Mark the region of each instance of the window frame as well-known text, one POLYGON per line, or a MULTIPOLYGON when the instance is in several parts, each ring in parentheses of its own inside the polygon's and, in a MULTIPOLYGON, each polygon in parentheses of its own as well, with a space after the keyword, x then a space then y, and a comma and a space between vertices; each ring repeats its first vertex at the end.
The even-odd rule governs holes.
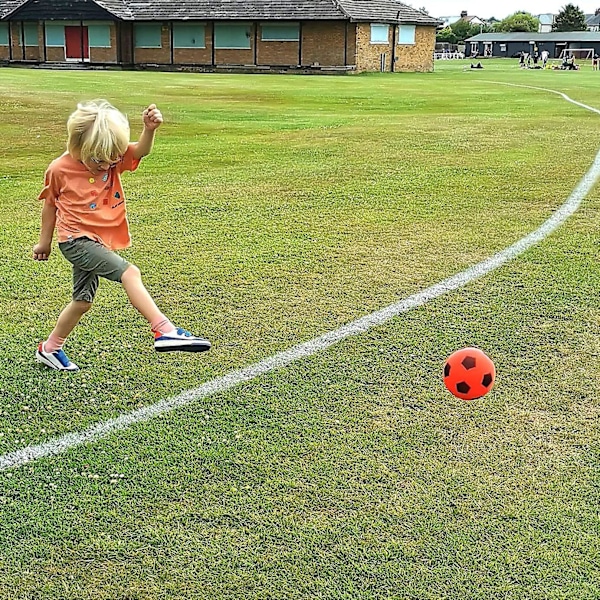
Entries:
POLYGON ((416 25, 406 24, 401 24, 398 26, 397 41, 397 45, 416 45, 416 25), (411 41, 406 41, 402 39, 403 32, 410 32, 411 41))
POLYGON ((261 42, 300 42, 300 22, 270 23, 260 23, 261 31, 261 42), (268 32, 269 28, 282 30, 286 29, 292 33, 294 37, 279 36, 265 37, 265 28, 268 32))
POLYGON ((112 48, 111 39, 111 31, 109 23, 91 23, 87 25, 88 31, 88 46, 91 48, 112 48), (103 37, 106 34, 107 38, 100 41, 103 43, 97 43, 93 38, 94 36, 99 34, 99 31, 103 37))
POLYGON ((154 22, 134 22, 134 49, 162 49, 162 24, 154 22), (155 42, 150 45, 146 43, 138 43, 138 34, 145 30, 145 32, 151 31, 155 36, 156 32, 151 29, 156 27, 158 31, 158 46, 155 42))
POLYGON ((64 24, 62 23, 50 22, 46 22, 44 26, 45 26, 45 33, 46 45, 48 48, 53 47, 64 47, 65 43, 64 24), (59 38, 61 38, 60 44, 58 42, 59 38))
POLYGON ((251 41, 252 35, 252 23, 246 22, 220 22, 214 24, 214 36, 213 43, 215 50, 250 50, 252 47, 251 41), (223 33, 227 31, 237 30, 241 31, 244 27, 243 37, 246 39, 247 45, 219 45, 218 37, 219 33, 219 29, 221 29, 223 33))
POLYGON ((370 23, 370 44, 377 45, 389 45, 389 31, 390 25, 382 23, 370 23), (373 28, 386 28, 386 37, 385 41, 377 39, 374 39, 374 32, 377 31, 373 28))
POLYGON ((25 47, 38 47, 40 42, 39 41, 39 27, 38 22, 29 22, 25 21, 22 25, 23 29, 23 35, 24 43, 25 47), (34 34, 35 29, 35 43, 31 43, 31 38, 34 34))
POLYGON ((173 49, 206 49, 206 22, 173 22, 173 49), (181 42, 176 42, 177 33, 178 29, 180 34, 187 30, 185 37, 190 34, 190 31, 196 31, 200 33, 202 38, 201 43, 202 44, 186 45, 185 41, 181 42))
POLYGON ((10 46, 9 41, 9 31, 8 22, 0 22, 0 46, 5 47, 6 47, 10 46))

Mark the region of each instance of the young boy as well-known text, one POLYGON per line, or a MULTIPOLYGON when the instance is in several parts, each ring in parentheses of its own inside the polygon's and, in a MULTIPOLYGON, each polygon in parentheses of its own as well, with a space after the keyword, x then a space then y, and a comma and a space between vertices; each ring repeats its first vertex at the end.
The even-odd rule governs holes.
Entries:
POLYGON ((155 334, 155 349, 162 352, 169 351, 201 352, 211 349, 210 342, 173 325, 160 311, 144 286, 139 269, 126 261, 113 251, 129 247, 131 243, 121 180, 121 172, 136 170, 142 157, 151 153, 156 129, 163 123, 163 117, 154 103, 143 111, 143 130, 137 143, 130 143, 130 128, 126 117, 105 100, 95 100, 78 106, 67 122, 67 151, 49 165, 45 175, 45 185, 38 198, 44 201, 39 242, 33 247, 33 259, 41 261, 47 260, 51 252, 53 233, 56 227, 59 249, 73 267, 73 298, 61 313, 54 329, 46 341, 39 343, 35 360, 54 370, 77 371, 79 367, 68 359, 62 348, 67 338, 84 314, 91 308, 100 277, 121 283, 132 305, 146 318, 155 334))

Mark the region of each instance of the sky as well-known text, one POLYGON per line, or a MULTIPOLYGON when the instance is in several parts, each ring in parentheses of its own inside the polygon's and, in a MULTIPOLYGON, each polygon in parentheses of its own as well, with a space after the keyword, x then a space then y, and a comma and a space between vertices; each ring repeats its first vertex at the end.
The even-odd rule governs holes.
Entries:
POLYGON ((524 10, 533 14, 550 13, 557 14, 567 4, 571 3, 579 7, 585 14, 593 14, 600 6, 600 0, 567 0, 563 1, 553 0, 503 0, 494 4, 488 0, 412 0, 408 1, 403 1, 415 8, 426 8, 430 15, 436 17, 460 15, 463 10, 467 11, 469 15, 474 15, 486 20, 492 16, 498 19, 502 19, 514 12, 524 10))

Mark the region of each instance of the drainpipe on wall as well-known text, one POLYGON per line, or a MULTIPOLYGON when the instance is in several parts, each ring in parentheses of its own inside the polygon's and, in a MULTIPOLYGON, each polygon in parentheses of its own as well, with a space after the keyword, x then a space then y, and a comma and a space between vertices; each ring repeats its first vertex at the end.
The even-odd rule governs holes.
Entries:
POLYGON ((83 20, 80 20, 80 36, 81 56, 81 62, 83 63, 85 62, 84 47, 84 39, 83 20))
POLYGON ((173 65, 174 63, 174 36, 173 25, 173 21, 169 21, 170 30, 169 28, 170 46, 170 64, 173 65))
POLYGON ((254 22, 253 25, 254 33, 253 40, 254 38, 253 45, 254 45, 253 52, 253 61, 255 66, 259 65, 258 64, 258 22, 254 22))
POLYGON ((391 64, 390 71, 393 72, 395 71, 396 49, 397 24, 394 24, 392 30, 392 39, 391 60, 391 64))
POLYGON ((215 62, 216 58, 215 51, 215 22, 211 20, 211 66, 215 68, 215 62))
POLYGON ((344 46, 343 61, 345 67, 347 65, 348 43, 348 32, 349 22, 347 21, 345 22, 344 37, 344 46))
POLYGON ((399 23, 400 11, 397 11, 396 18, 396 23, 394 23, 392 33, 392 41, 391 62, 391 66, 390 71, 393 72, 395 71, 396 53, 396 43, 399 23))
POLYGON ((22 56, 22 60, 25 61, 26 59, 26 55, 25 36, 24 23, 22 20, 20 23, 21 40, 22 56))
POLYGON ((47 61, 47 47, 46 28, 45 23, 43 20, 41 23, 42 27, 42 31, 43 35, 42 34, 43 40, 43 55, 44 63, 48 62, 47 61))

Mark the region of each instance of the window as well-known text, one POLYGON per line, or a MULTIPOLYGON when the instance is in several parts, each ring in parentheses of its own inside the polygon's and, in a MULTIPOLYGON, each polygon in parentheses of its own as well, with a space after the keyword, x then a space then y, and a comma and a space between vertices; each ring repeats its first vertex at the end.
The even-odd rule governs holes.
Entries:
POLYGON ((507 50, 507 45, 503 43, 502 43, 499 45, 501 53, 502 52, 506 52, 507 50))
POLYGON ((287 23, 281 24, 261 24, 261 41, 299 41, 299 23, 287 23))
POLYGON ((214 45, 216 49, 251 49, 250 41, 251 31, 251 25, 242 23, 216 23, 214 33, 215 38, 214 45))
POLYGON ((399 26, 398 35, 398 44, 415 44, 415 39, 416 25, 403 25, 405 24, 399 26))
POLYGON ((161 35, 161 25, 157 23, 135 23, 134 26, 135 48, 162 48, 161 35))
POLYGON ((24 30, 25 46, 39 46, 38 27, 37 23, 24 23, 24 30))
POLYGON ((173 28, 173 48, 205 48, 205 23, 174 23, 173 28))
POLYGON ((92 47, 100 47, 109 48, 111 47, 110 30, 110 26, 107 24, 91 24, 88 26, 89 46, 92 47))
POLYGON ((7 46, 9 45, 8 40, 9 42, 8 31, 8 23, 0 23, 0 46, 7 46))
POLYGON ((49 23, 45 23, 46 47, 62 47, 65 45, 64 30, 64 24, 49 23))
POLYGON ((375 44, 389 44, 389 25, 385 24, 371 24, 371 36, 370 43, 375 44))

